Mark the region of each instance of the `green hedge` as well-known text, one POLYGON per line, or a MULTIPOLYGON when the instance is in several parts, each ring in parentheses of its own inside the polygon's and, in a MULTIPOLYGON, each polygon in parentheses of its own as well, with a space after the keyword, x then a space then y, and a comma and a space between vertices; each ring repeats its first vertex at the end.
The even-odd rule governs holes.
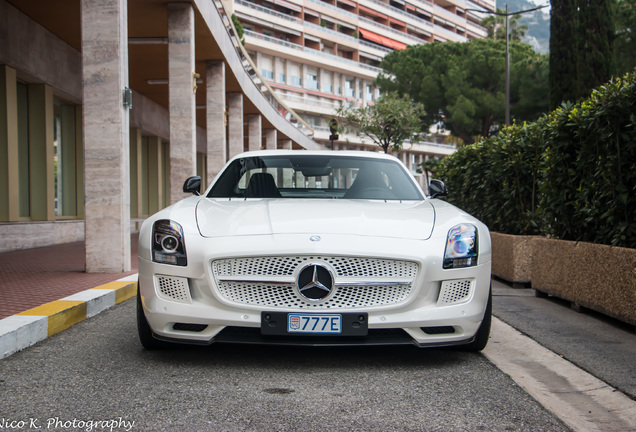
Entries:
POLYGON ((511 234, 541 234, 564 239, 591 242, 636 248, 636 82, 632 73, 621 79, 617 79, 594 91, 590 98, 573 105, 565 105, 533 123, 506 127, 496 136, 462 148, 444 160, 437 174, 449 187, 449 201, 479 218, 493 230, 511 234))

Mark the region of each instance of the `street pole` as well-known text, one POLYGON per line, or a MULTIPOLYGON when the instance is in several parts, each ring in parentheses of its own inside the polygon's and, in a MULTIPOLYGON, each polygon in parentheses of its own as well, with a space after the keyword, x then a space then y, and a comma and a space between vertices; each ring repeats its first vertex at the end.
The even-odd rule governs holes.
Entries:
POLYGON ((509 17, 512 15, 516 15, 535 11, 550 6, 546 5, 540 6, 530 9, 510 13, 509 10, 508 4, 506 4, 506 9, 505 13, 486 11, 488 10, 472 9, 465 9, 466 12, 471 11, 479 13, 484 13, 493 15, 504 16, 505 20, 506 45, 505 62, 505 124, 510 126, 510 51, 509 46, 510 42, 509 27, 509 17))
POLYGON ((506 101, 505 108, 505 123, 508 127, 510 124, 510 63, 509 40, 510 40, 509 33, 509 11, 508 4, 506 3, 505 26, 506 47, 505 62, 505 97, 506 101))

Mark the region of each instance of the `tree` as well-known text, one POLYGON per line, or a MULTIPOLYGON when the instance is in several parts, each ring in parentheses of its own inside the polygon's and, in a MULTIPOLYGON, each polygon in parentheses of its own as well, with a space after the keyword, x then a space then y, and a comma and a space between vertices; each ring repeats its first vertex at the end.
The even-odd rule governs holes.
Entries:
POLYGON ((565 101, 575 101, 577 94, 577 55, 578 51, 577 38, 577 0, 551 0, 550 51, 550 69, 549 73, 550 103, 551 109, 555 109, 565 101))
MULTIPOLYGON (((496 40, 505 40, 506 26, 505 22, 507 18, 503 15, 490 15, 482 20, 482 24, 488 31, 488 38, 496 40)), ((519 24, 520 15, 511 15, 508 20, 508 24, 510 35, 510 40, 513 41, 521 42, 528 30, 527 26, 519 24)), ((506 14, 505 10, 501 9, 497 9, 497 14, 506 14)))
MULTIPOLYGON (((427 112, 423 119, 423 130, 440 122, 457 137, 468 143, 473 143, 476 136, 488 137, 497 131, 505 121, 505 41, 475 39, 464 43, 445 42, 411 46, 404 50, 392 52, 385 57, 381 65, 386 70, 375 79, 382 91, 394 91, 400 94, 408 94, 415 101, 422 103, 427 112)), ((535 118, 548 109, 547 67, 538 67, 546 61, 544 56, 535 53, 529 45, 512 43, 510 48, 511 54, 511 112, 514 118, 521 121, 535 118), (534 102, 527 100, 523 101, 521 89, 532 87, 534 96, 539 97, 534 102), (532 71, 526 71, 530 63, 536 66, 532 71), (517 110, 522 105, 524 110, 517 110)))
POLYGON ((614 58, 617 76, 621 76, 628 72, 634 71, 636 64, 636 0, 616 0, 614 12, 615 26, 614 53, 614 58))
POLYGON ((341 129, 345 132, 354 133, 358 136, 366 137, 379 146, 387 153, 391 150, 399 151, 405 141, 415 142, 419 141, 421 118, 425 113, 422 105, 411 101, 406 95, 399 97, 394 94, 388 94, 378 99, 375 104, 362 107, 342 106, 337 110, 337 115, 341 120, 341 129))
POLYGON ((612 0, 578 0, 578 58, 577 95, 579 99, 588 97, 593 89, 610 80, 614 71, 612 46, 614 35, 614 26, 611 8, 612 0))
POLYGON ((550 45, 550 104, 553 109, 565 102, 575 102, 579 99, 588 96, 592 90, 610 79, 614 73, 613 49, 614 27, 611 6, 614 0, 551 0, 552 10, 550 45))

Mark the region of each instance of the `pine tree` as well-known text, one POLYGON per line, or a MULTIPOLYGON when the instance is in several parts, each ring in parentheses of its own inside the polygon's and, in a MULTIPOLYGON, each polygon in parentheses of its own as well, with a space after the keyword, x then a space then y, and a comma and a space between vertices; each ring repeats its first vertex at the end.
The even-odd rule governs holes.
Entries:
POLYGON ((562 102, 569 101, 574 102, 577 98, 577 82, 578 78, 577 69, 578 65, 577 22, 577 0, 551 0, 552 7, 551 11, 550 62, 549 80, 550 94, 550 105, 552 109, 560 106, 562 102))

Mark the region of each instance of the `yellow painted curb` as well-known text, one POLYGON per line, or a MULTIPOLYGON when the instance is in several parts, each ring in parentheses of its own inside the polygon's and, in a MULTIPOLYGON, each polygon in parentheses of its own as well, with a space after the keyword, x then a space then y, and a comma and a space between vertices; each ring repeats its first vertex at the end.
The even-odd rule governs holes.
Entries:
POLYGON ((94 289, 111 290, 115 290, 116 300, 116 305, 136 295, 137 291, 137 281, 116 281, 109 283, 93 288, 94 289))
MULTIPOLYGON (((63 300, 57 300, 31 309, 17 314, 24 316, 43 316, 48 318, 47 329, 48 337, 58 333, 86 319, 87 315, 87 301, 63 300)), ((115 291, 115 304, 118 304, 126 300, 135 296, 137 292, 137 281, 114 281, 91 289, 108 290, 115 291)))
POLYGON ((18 314, 16 315, 33 316, 48 316, 48 330, 47 332, 49 337, 62 331, 86 319, 86 314, 87 306, 85 301, 77 301, 57 300, 18 314))

